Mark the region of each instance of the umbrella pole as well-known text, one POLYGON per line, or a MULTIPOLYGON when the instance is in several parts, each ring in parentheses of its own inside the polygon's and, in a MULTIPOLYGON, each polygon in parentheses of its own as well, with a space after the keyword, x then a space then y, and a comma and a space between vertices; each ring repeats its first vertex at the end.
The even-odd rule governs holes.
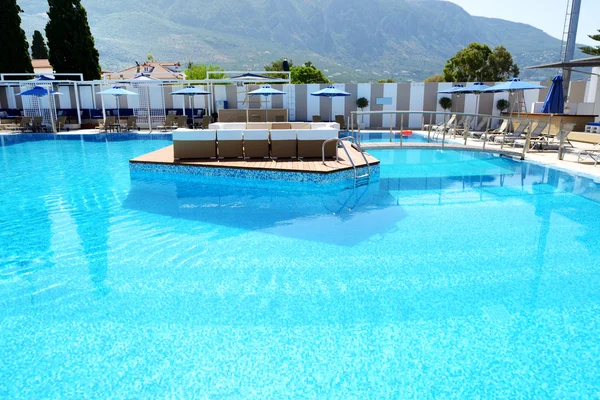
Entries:
POLYGON ((192 120, 192 128, 193 130, 195 126, 194 121, 194 95, 191 95, 190 97, 190 101, 192 120))
POLYGON ((333 95, 330 99, 330 122, 333 122, 333 95))
POLYGON ((120 125, 120 97, 118 96, 116 96, 117 102, 117 125, 120 125))
POLYGON ((268 122, 268 111, 269 103, 268 105, 269 96, 266 96, 266 109, 265 107, 266 115, 266 121, 264 122, 268 122))

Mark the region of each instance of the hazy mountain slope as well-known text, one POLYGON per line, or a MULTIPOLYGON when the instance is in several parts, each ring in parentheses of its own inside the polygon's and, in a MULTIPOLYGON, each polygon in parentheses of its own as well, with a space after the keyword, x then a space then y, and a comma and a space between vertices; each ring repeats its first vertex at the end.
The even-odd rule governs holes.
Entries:
MULTIPOLYGON (((471 16, 455 4, 436 0, 256 0, 230 0, 226 2, 218 0, 151 0, 141 3, 130 0, 84 0, 92 30, 95 36, 103 67, 114 68, 133 64, 133 60, 143 60, 150 49, 157 59, 168 60, 212 62, 231 68, 256 68, 269 61, 284 56, 291 57, 296 63, 310 60, 322 68, 337 81, 370 80, 391 76, 397 79, 421 79, 440 71, 446 59, 473 40, 495 46, 503 43, 522 65, 556 60, 560 47, 560 42, 541 31, 528 25, 494 19, 471 16)), ((29 38, 35 29, 43 29, 45 22, 43 14, 48 7, 44 0, 27 0, 19 2, 25 13, 21 16, 29 38)))

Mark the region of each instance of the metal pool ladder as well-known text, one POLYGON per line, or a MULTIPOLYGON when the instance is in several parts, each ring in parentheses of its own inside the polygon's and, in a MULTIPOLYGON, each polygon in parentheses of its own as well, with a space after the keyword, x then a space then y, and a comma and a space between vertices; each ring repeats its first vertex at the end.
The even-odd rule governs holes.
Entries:
POLYGON ((325 146, 327 143, 336 142, 336 162, 340 162, 339 161, 338 151, 340 146, 343 148, 351 165, 353 169, 354 175, 354 187, 365 185, 369 183, 370 179, 370 164, 361 147, 352 136, 348 136, 343 138, 335 138, 329 139, 323 142, 322 149, 322 161, 323 165, 326 165, 325 160, 325 146), (343 141, 348 141, 355 146, 362 156, 366 164, 367 170, 366 174, 360 175, 357 174, 357 168, 348 151, 347 148, 343 145, 343 141))

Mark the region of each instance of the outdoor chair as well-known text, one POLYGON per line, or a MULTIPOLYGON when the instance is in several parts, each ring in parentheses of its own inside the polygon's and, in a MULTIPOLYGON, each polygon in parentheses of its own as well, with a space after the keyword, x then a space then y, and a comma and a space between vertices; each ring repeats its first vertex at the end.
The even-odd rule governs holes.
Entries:
POLYGON ((251 130, 243 130, 243 138, 244 154, 245 158, 269 158, 269 129, 253 129, 251 130))
POLYGON ((176 115, 168 114, 165 119, 165 123, 163 125, 159 125, 157 128, 162 131, 166 132, 167 130, 171 130, 176 129, 175 121, 176 117, 176 115))
POLYGON ((42 132, 45 128, 45 126, 43 124, 43 117, 39 116, 34 116, 31 122, 31 127, 34 132, 42 132))
POLYGON ((217 136, 218 158, 244 158, 243 147, 243 131, 236 129, 228 129, 224 130, 217 130, 217 136))
POLYGON ((210 124, 214 121, 213 120, 212 116, 208 115, 204 115, 202 119, 201 126, 202 129, 208 129, 210 124))
POLYGON ((271 149, 271 156, 274 158, 297 158, 297 134, 296 130, 284 129, 270 129, 271 149))
POLYGON ((56 123, 57 131, 59 132, 64 129, 67 121, 68 116, 59 116, 56 123))
MULTIPOLYGON (((547 127, 548 123, 547 121, 539 121, 534 129, 530 132, 530 148, 532 149, 536 146, 537 141, 543 138, 543 130, 547 127)), ((513 147, 517 146, 524 147, 527 139, 516 139, 513 143, 513 147)))
MULTIPOLYGON (((300 129, 297 131, 298 147, 298 158, 322 158, 323 152, 323 146, 324 142, 330 139, 338 138, 338 131, 334 129, 300 129)), ((325 144, 325 157, 330 158, 335 157, 336 154, 337 142, 333 141, 325 144)))
POLYGON ((140 130, 139 129, 137 125, 137 117, 135 116, 128 116, 127 119, 126 124, 124 128, 125 131, 129 132, 136 129, 140 130))
POLYGON ((347 130, 346 124, 344 115, 335 115, 335 122, 339 124, 340 126, 340 130, 345 131, 347 130))
POLYGON ((528 127, 529 123, 523 120, 514 130, 513 132, 508 134, 498 135, 494 138, 494 143, 499 144, 505 144, 514 142, 515 140, 523 138, 528 127))
POLYGON ((99 125, 95 128, 101 131, 107 132, 112 130, 116 122, 116 117, 112 116, 105 116, 107 117, 103 121, 99 121, 99 125))
POLYGON ((215 159, 217 156, 216 130, 207 130, 182 130, 173 132, 173 143, 174 159, 215 159))
POLYGON ((558 150, 560 145, 561 137, 563 138, 563 144, 566 144, 574 148, 573 144, 568 140, 568 136, 573 130, 575 126, 575 123, 564 123, 558 133, 554 136, 550 135, 546 135, 535 141, 534 148, 541 150, 539 151, 552 150, 558 150))

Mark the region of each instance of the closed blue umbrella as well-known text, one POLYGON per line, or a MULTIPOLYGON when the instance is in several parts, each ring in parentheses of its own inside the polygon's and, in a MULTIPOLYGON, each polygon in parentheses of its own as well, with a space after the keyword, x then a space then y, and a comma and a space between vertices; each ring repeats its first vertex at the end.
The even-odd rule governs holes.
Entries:
MULTIPOLYGON (((259 95, 267 97, 267 101, 270 96, 275 95, 282 95, 286 94, 285 92, 275 89, 268 85, 266 85, 259 89, 249 92, 248 91, 248 95, 259 95)), ((266 113, 266 118, 268 122, 268 102, 267 104, 266 113)))
POLYGON ((172 92, 171 95, 181 95, 188 96, 190 99, 190 106, 192 110, 192 128, 194 128, 194 112, 193 99, 195 95, 208 95, 211 93, 193 86, 187 86, 189 87, 172 92))
POLYGON ((120 96, 127 95, 133 95, 137 96, 138 94, 134 92, 124 89, 118 86, 112 86, 114 87, 98 92, 97 93, 97 94, 106 95, 114 95, 117 101, 117 108, 118 118, 120 121, 120 107, 119 100, 120 96))
POLYGON ((542 107, 542 113, 560 114, 564 113, 563 81, 563 77, 561 75, 557 75, 554 79, 542 107))
POLYGON ((351 96, 351 94, 342 90, 338 89, 333 86, 328 86, 328 87, 315 92, 311 93, 312 96, 325 97, 329 97, 331 100, 331 120, 329 121, 333 121, 333 111, 332 102, 333 97, 344 97, 351 96))

